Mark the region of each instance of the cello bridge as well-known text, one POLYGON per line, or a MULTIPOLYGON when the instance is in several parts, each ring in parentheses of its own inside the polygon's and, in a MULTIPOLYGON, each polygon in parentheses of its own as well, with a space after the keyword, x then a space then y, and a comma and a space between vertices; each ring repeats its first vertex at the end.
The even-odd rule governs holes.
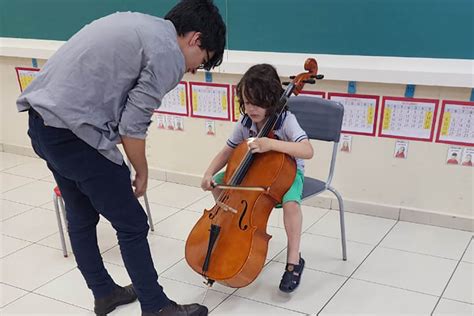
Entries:
POLYGON ((237 210, 221 202, 217 201, 216 204, 225 211, 229 211, 235 214, 239 213, 238 212, 237 210))

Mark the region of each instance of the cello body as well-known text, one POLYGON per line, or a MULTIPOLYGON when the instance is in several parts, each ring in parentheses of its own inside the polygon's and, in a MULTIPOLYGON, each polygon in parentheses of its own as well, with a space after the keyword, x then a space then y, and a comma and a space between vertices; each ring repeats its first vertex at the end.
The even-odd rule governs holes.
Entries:
MULTIPOLYGON (((283 196, 291 186, 296 174, 296 165, 294 159, 287 155, 279 152, 272 151, 256 155, 241 185, 246 186, 257 186, 269 188, 268 192, 227 190, 223 192, 222 202, 238 211, 238 213, 224 210, 217 205, 211 209, 205 211, 192 230, 189 236, 193 235, 197 238, 187 238, 185 256, 188 263, 194 271, 211 279, 230 287, 242 287, 248 285, 257 277, 264 265, 267 253, 268 243, 271 237, 266 231, 267 222, 272 210, 276 204, 281 202, 283 196), (221 230, 213 252, 208 271, 202 269, 208 248, 209 232, 212 223, 219 225, 221 230)), ((235 149, 229 161, 223 182, 228 183, 230 177, 238 167, 248 150, 246 141, 235 149)))

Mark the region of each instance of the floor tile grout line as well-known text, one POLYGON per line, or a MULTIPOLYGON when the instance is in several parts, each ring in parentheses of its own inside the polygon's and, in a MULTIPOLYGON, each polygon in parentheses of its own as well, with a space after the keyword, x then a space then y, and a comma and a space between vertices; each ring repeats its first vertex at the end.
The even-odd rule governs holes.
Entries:
POLYGON ((61 300, 57 298, 46 295, 32 291, 30 294, 33 294, 46 298, 59 302, 60 302, 64 304, 76 307, 84 310, 90 312, 94 310, 92 309, 85 308, 83 307, 66 301, 61 300))
POLYGON ((46 178, 47 177, 49 177, 49 175, 42 176, 41 178, 37 178, 32 176, 27 176, 15 173, 13 173, 6 171, 2 171, 0 172, 9 175, 11 175, 27 179, 33 180, 40 181, 46 178))
MULTIPOLYGON (((7 199, 3 197, 0 198, 0 199, 6 201, 14 203, 19 204, 26 206, 30 206, 32 208, 39 207, 34 205, 33 205, 20 202, 12 200, 7 199)), ((43 205, 47 203, 50 203, 48 202, 44 202, 46 203, 40 204, 43 205)))
MULTIPOLYGON (((449 257, 444 257, 437 255, 419 252, 392 247, 382 246, 381 244, 380 248, 395 250, 403 252, 421 255, 425 256, 432 257, 449 260, 453 261, 457 261, 459 259, 447 258, 449 257)), ((303 233, 308 234, 312 236, 319 236, 328 238, 333 239, 341 240, 341 238, 339 237, 330 236, 326 235, 313 233, 309 232, 305 232, 303 233)), ((348 242, 360 244, 361 245, 374 246, 374 245, 369 243, 358 241, 347 239, 348 242)), ((377 245, 379 243, 378 241, 375 245, 377 245)), ((384 238, 383 236, 382 239, 384 238)))
POLYGON ((294 312, 299 314, 306 315, 308 315, 304 312, 280 306, 268 303, 268 302, 259 301, 255 299, 253 299, 246 297, 240 295, 236 293, 238 290, 238 289, 233 293, 230 295, 233 296, 247 300, 263 304, 281 309, 282 309, 294 312))
POLYGON ((38 209, 50 212, 54 212, 53 210, 47 209, 40 206, 33 206, 32 208, 28 209, 17 214, 11 216, 7 218, 1 220, 0 223, 4 224, 7 221, 16 217, 24 214, 30 211, 33 211, 34 209, 38 209))
POLYGON ((360 267, 370 256, 377 248, 386 237, 393 229, 397 224, 399 221, 397 220, 381 239, 372 249, 367 255, 360 263, 352 272, 341 285, 335 292, 327 301, 323 306, 315 315, 319 315, 330 302, 352 277, 360 267))
POLYGON ((305 233, 309 233, 308 231, 315 225, 319 222, 326 216, 328 215, 331 210, 329 209, 327 209, 325 213, 318 219, 312 224, 309 226, 303 231, 302 230, 302 234, 305 233))
POLYGON ((77 266, 74 266, 76 267, 70 269, 62 274, 51 279, 47 282, 31 290, 27 290, 7 283, 1 282, 5 284, 22 290, 28 292, 28 293, 18 298, 2 307, 2 309, 3 309, 9 305, 23 297, 24 297, 29 294, 33 294, 41 296, 70 305, 78 307, 79 307, 83 309, 85 308, 76 305, 59 300, 53 297, 51 297, 35 292, 35 291, 44 286, 61 277, 77 268, 77 266))
POLYGON ((364 279, 359 278, 351 277, 352 280, 355 280, 365 282, 367 283, 379 285, 391 288, 405 291, 415 293, 429 296, 434 297, 438 297, 438 295, 424 292, 419 291, 411 289, 400 287, 388 284, 382 283, 364 279))
POLYGON ((432 315, 433 314, 447 289, 454 275, 458 268, 458 267, 462 261, 462 259, 464 256, 473 240, 474 237, 471 237, 465 248, 463 253, 458 261, 451 274, 436 303, 430 315, 432 315))
POLYGON ((402 249, 391 247, 384 246, 380 246, 380 248, 388 249, 393 250, 399 251, 407 253, 415 254, 425 256, 442 259, 453 261, 458 261, 458 259, 455 259, 432 254, 424 253, 413 251, 402 249))

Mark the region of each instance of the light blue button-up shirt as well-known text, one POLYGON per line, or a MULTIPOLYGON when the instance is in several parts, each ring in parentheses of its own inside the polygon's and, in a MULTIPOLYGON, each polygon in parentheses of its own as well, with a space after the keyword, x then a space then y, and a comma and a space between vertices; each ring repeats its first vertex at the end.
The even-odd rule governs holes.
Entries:
POLYGON ((154 110, 160 106, 164 95, 176 86, 185 73, 185 64, 184 57, 178 45, 176 29, 170 21, 140 13, 123 12, 113 14, 97 20, 86 26, 61 47, 46 63, 36 78, 25 90, 17 100, 18 111, 25 111, 32 107, 40 114, 47 126, 68 129, 113 162, 119 164, 123 162, 122 156, 116 145, 120 140, 120 135, 144 140, 154 110))

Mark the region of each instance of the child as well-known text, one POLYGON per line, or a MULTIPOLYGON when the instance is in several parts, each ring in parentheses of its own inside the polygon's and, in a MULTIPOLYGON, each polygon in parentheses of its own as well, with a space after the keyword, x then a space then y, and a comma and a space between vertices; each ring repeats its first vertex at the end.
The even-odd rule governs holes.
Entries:
POLYGON ((120 305, 139 299, 143 316, 164 315, 208 315, 207 307, 197 304, 178 305, 168 298, 158 281, 147 238, 149 228, 146 215, 137 198, 147 190, 148 166, 145 154, 147 130, 154 110, 159 107, 165 94, 175 87, 186 72, 194 73, 201 68, 209 70, 221 63, 225 44, 226 28, 218 9, 210 0, 181 0, 163 19, 144 14, 128 12, 115 13, 90 23, 71 38, 49 59, 38 75, 17 100, 18 111, 29 111, 29 134, 35 152, 46 161, 53 174, 65 201, 69 235, 77 265, 94 296, 94 310, 97 315, 106 315, 120 305), (133 284, 126 287, 119 287, 105 269, 97 243, 96 225, 99 221, 99 214, 109 220, 116 231, 123 261, 133 284), (130 161, 136 171, 133 192, 130 180, 130 173, 117 146, 121 142, 130 161))
MULTIPOLYGON (((266 137, 258 138, 248 144, 251 153, 262 153, 272 150, 288 154, 296 159, 297 167, 297 174, 291 187, 284 196, 282 201, 284 217, 284 224, 288 239, 287 258, 287 264, 279 287, 282 292, 293 292, 299 284, 305 262, 299 252, 302 227, 302 214, 300 206, 304 176, 304 159, 310 159, 313 155, 313 149, 306 133, 302 130, 293 114, 286 110, 277 122, 274 129, 275 139, 271 139, 266 137)), ((276 106, 283 92, 278 74, 273 66, 266 64, 258 64, 250 68, 244 75, 237 86, 237 94, 240 105, 240 111, 243 115, 236 125, 234 130, 223 149, 218 153, 209 166, 203 177, 201 185, 203 190, 211 190, 216 200, 220 193, 220 189, 212 187, 223 182, 224 173, 214 174, 226 165, 234 149, 242 142, 251 137, 255 137, 264 125, 268 116, 276 111, 276 106)))

